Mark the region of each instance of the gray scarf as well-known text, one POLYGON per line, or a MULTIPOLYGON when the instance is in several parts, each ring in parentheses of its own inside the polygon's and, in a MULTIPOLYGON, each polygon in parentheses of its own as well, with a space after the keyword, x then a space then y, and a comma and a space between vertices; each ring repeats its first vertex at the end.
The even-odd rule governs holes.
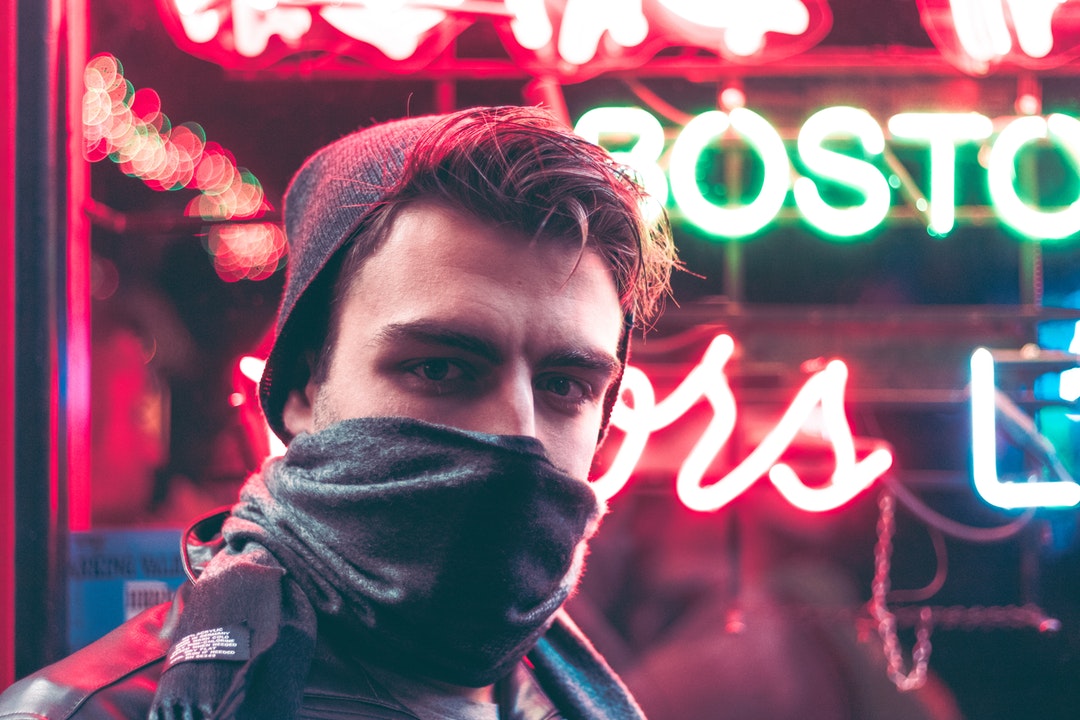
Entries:
MULTIPOLYGON (((597 526, 601 510, 589 485, 554 468, 535 439, 466 432, 396 417, 345 420, 323 431, 295 438, 284 458, 272 460, 246 483, 223 533, 228 546, 212 560, 192 590, 151 711, 151 717, 292 718, 298 710, 318 628, 348 635, 357 657, 405 673, 478 688, 504 677, 550 627, 580 575, 586 542, 597 526)), ((570 624, 561 618, 532 658, 539 677, 569 716, 594 717, 593 711, 614 701, 636 711, 633 702, 570 624), (580 664, 586 684, 596 674, 596 689, 566 680, 566 671, 580 664)), ((617 710, 610 717, 637 717, 617 710)))

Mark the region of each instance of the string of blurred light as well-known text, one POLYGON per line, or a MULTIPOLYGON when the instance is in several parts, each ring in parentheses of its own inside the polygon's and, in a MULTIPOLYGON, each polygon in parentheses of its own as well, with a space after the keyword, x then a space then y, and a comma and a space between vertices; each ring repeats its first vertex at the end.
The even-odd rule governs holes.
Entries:
MULTIPOLYGON (((163 110, 160 96, 151 88, 136 89, 124 76, 120 60, 104 52, 90 59, 84 71, 83 121, 84 157, 93 163, 109 157, 125 174, 139 179, 156 191, 199 190, 186 207, 185 215, 211 221, 260 218, 268 209, 261 183, 249 170, 238 166, 233 155, 219 144, 208 140, 200 124, 189 122, 174 126, 163 110)), ((270 223, 214 224, 207 233, 206 244, 218 276, 227 281, 264 279, 280 267, 287 250, 281 227, 270 223)))

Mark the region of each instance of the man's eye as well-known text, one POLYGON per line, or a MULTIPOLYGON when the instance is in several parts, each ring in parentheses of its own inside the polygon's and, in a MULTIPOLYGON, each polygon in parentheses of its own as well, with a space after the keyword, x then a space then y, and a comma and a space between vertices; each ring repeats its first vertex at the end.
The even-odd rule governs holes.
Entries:
POLYGON ((542 380, 540 385, 543 390, 557 396, 562 399, 574 401, 583 401, 589 398, 590 394, 590 389, 583 382, 564 376, 553 376, 542 380))
POLYGON ((407 368, 410 372, 425 380, 433 382, 441 382, 455 380, 461 378, 463 374, 462 369, 448 359, 429 359, 413 364, 407 368))

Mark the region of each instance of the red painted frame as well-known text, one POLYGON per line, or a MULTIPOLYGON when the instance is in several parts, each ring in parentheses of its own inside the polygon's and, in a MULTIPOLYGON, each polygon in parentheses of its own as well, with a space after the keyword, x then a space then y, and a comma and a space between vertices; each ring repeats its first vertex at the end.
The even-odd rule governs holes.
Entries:
MULTIPOLYGON (((6 92, 7 101, 0 105, 0 689, 14 681, 14 460, 14 238, 15 208, 14 173, 16 96, 6 92)), ((7 87, 16 88, 16 3, 12 0, 2 0, 3 20, 0 25, 0 77, 7 87)))

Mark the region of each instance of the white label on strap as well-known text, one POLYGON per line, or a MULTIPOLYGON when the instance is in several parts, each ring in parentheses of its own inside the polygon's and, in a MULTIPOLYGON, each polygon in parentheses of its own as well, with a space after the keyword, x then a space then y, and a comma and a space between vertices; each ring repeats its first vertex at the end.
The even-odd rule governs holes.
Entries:
POLYGON ((250 658, 250 630, 241 624, 228 627, 222 627, 204 630, 185 636, 175 643, 170 652, 166 665, 166 669, 176 664, 189 661, 220 660, 245 661, 250 658))

